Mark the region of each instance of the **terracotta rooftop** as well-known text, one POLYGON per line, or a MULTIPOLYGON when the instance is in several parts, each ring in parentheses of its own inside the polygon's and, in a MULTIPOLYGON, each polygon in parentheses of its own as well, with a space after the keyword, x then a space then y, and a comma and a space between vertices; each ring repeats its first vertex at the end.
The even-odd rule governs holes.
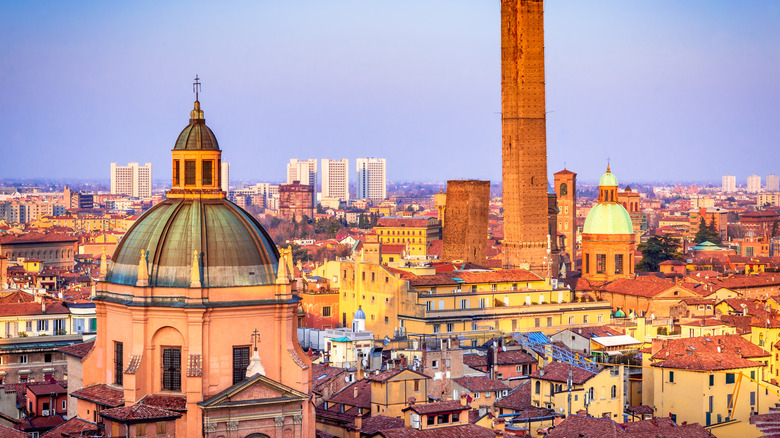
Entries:
MULTIPOLYGON (((74 417, 42 435, 41 438, 58 438, 67 437, 90 436, 90 432, 96 435, 100 430, 97 424, 74 417)), ((0 433, 0 436, 5 437, 8 435, 0 433)))
POLYGON ((37 243, 69 242, 76 242, 79 240, 75 237, 56 233, 49 233, 31 232, 17 236, 13 235, 8 235, 0 236, 0 245, 5 245, 37 243))
POLYGON ((329 383, 334 378, 346 372, 345 369, 334 367, 327 365, 312 363, 312 387, 311 391, 314 393, 320 394, 323 387, 329 383))
POLYGON ((53 394, 66 394, 68 390, 61 385, 57 383, 49 383, 45 384, 28 384, 27 389, 33 394, 37 396, 45 395, 47 396, 53 394))
POLYGON ((2 425, 0 425, 0 436, 4 438, 28 438, 28 434, 12 428, 2 425))
POLYGON ((74 344, 66 346, 61 347, 57 350, 65 354, 82 359, 87 356, 94 346, 94 339, 92 341, 74 344))
POLYGON ((370 436, 378 432, 390 429, 403 428, 405 423, 403 419, 379 415, 368 417, 362 419, 362 426, 360 430, 361 435, 370 436))
POLYGON ((618 438, 627 436, 625 430, 617 423, 610 419, 605 419, 575 415, 571 415, 555 427, 550 429, 547 438, 569 438, 573 437, 586 438, 618 438))
POLYGON ((493 430, 473 424, 446 427, 431 429, 419 430, 408 427, 379 431, 377 435, 387 438, 461 438, 465 437, 474 438, 495 438, 496 434, 493 430))
POLYGON ((76 398, 93 402, 100 405, 112 408, 120 406, 124 404, 124 392, 105 384, 95 384, 72 392, 70 395, 76 398))
POLYGON ((585 383, 588 380, 597 374, 577 367, 573 367, 561 362, 551 362, 544 367, 537 370, 530 376, 545 381, 567 382, 569 371, 571 370, 572 374, 573 384, 577 385, 585 383))
POLYGON ((350 384, 334 395, 327 401, 329 404, 333 403, 342 404, 348 406, 355 406, 363 408, 371 408, 371 389, 370 382, 365 379, 350 384))
POLYGON ((495 402, 493 406, 504 408, 506 408, 518 411, 532 406, 531 399, 531 380, 524 380, 505 397, 495 402))
POLYGON ((99 415, 103 417, 116 422, 129 424, 138 423, 153 422, 165 420, 179 419, 182 415, 179 413, 143 404, 138 403, 133 405, 114 408, 100 411, 99 415))
POLYGON ((19 426, 21 430, 29 432, 49 430, 50 429, 56 427, 65 422, 64 418, 61 416, 39 416, 30 418, 23 419, 19 426))
POLYGON ((446 413, 455 412, 459 412, 470 409, 469 406, 463 405, 459 400, 452 400, 448 401, 444 401, 422 404, 417 404, 411 405, 403 409, 404 412, 410 410, 421 415, 446 413))
POLYGON ((709 371, 734 369, 750 367, 763 366, 761 362, 749 360, 770 357, 769 353, 739 335, 713 336, 673 339, 669 340, 667 344, 651 357, 653 366, 668 368, 709 371))
POLYGON ((138 403, 158 408, 178 412, 187 412, 186 403, 186 398, 183 396, 170 395, 150 394, 143 397, 138 403))
POLYGON ((500 381, 491 379, 485 376, 476 376, 474 377, 464 377, 453 379, 453 381, 472 392, 501 391, 510 389, 507 385, 500 381))
POLYGON ((69 314, 70 312, 59 300, 55 301, 47 298, 45 311, 42 305, 34 302, 11 303, 0 306, 0 316, 21 316, 38 315, 69 314))
MULTIPOLYGON (((511 350, 507 351, 499 351, 496 365, 507 365, 528 364, 537 362, 533 357, 521 350, 511 350)), ((479 367, 483 368, 487 366, 487 356, 475 355, 467 355, 463 357, 463 363, 473 368, 479 367)))

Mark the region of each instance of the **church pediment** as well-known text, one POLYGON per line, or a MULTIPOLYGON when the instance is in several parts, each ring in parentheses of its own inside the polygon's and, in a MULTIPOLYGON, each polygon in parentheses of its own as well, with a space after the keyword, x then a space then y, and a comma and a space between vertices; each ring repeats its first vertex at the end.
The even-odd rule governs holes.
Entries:
POLYGON ((287 402, 299 400, 300 401, 308 399, 307 395, 288 386, 264 376, 258 374, 241 382, 236 383, 217 394, 197 404, 205 409, 248 404, 257 404, 287 402))

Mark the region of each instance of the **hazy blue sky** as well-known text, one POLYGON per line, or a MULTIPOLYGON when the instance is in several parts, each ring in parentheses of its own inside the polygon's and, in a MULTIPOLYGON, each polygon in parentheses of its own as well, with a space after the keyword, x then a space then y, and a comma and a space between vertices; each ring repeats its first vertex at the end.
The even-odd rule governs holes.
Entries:
MULTIPOLYGON (((215 132, 235 178, 279 181, 288 158, 350 158, 365 156, 387 157, 389 179, 433 181, 460 178, 501 179, 499 0, 296 1, 206 2, 0 1, 0 13, 0 177, 108 177, 110 162, 153 162, 155 179, 169 177, 170 148, 187 122, 193 99, 191 81, 197 73, 203 80, 201 100, 208 124, 215 132)), ((609 156, 620 181, 679 180, 719 180, 723 173, 735 174, 742 185, 748 174, 780 173, 780 2, 695 0, 589 1, 549 0, 545 4, 549 174, 566 165, 584 180, 597 180, 609 156)))

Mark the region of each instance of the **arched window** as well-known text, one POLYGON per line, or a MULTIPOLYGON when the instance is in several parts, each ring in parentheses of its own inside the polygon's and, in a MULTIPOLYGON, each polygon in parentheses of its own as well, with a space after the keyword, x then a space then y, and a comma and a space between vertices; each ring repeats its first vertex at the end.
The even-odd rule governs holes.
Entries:
POLYGON ((616 385, 613 385, 611 388, 611 398, 613 398, 613 399, 617 397, 617 389, 616 385))
POLYGON ((538 380, 535 384, 535 394, 540 394, 541 388, 541 384, 538 380))
POLYGON ((560 191, 560 196, 566 196, 568 193, 568 188, 566 183, 561 183, 560 186, 559 193, 560 191))

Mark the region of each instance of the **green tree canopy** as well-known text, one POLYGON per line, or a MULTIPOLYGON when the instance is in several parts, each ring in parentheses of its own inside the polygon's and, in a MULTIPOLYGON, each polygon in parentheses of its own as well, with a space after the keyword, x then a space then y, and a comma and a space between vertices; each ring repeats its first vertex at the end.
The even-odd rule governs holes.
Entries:
POLYGON ((660 237, 656 236, 652 237, 645 243, 640 244, 638 248, 642 253, 642 259, 635 267, 636 271, 657 272, 660 270, 660 263, 669 260, 683 260, 683 255, 678 251, 679 245, 670 234, 666 234, 660 237))
POLYGON ((714 220, 707 225, 704 218, 702 217, 699 224, 699 228, 694 238, 694 243, 698 244, 707 241, 719 245, 722 243, 719 232, 715 228, 714 220))

